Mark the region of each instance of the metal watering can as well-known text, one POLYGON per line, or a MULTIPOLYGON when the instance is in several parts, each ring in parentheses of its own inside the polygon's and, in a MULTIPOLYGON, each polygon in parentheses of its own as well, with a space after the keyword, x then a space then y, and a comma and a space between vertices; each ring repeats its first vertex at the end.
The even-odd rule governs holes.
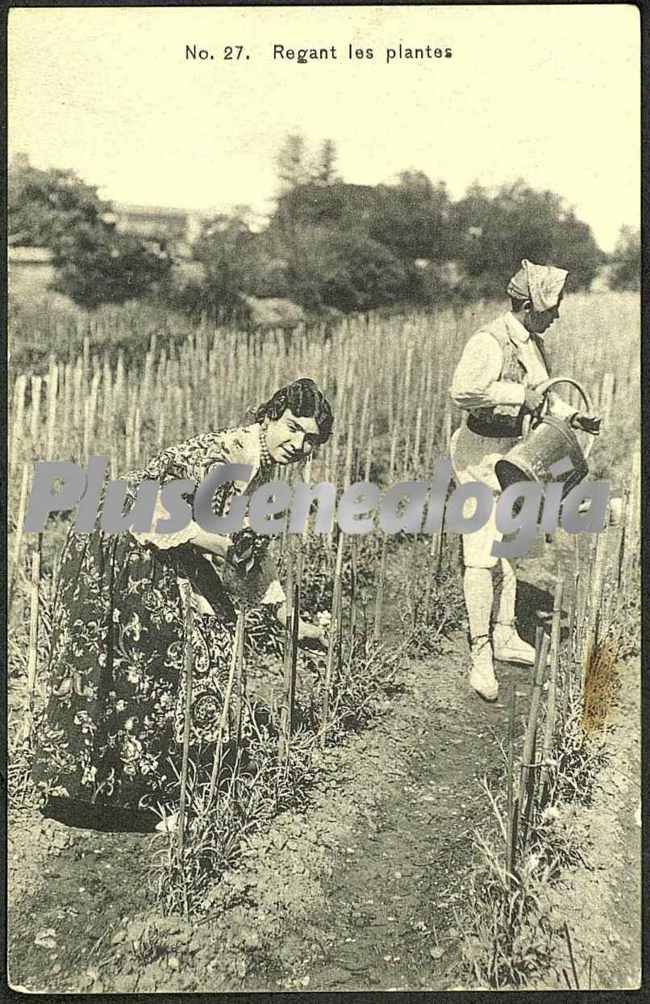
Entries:
POLYGON ((591 437, 584 450, 568 420, 541 413, 548 403, 548 392, 559 383, 568 383, 577 389, 583 399, 587 413, 591 412, 591 404, 588 394, 577 381, 566 377, 557 377, 546 381, 537 388, 545 397, 538 413, 525 417, 522 427, 522 439, 501 459, 495 463, 495 471, 502 490, 515 483, 530 481, 542 483, 563 482, 562 499, 587 476, 589 470, 587 460, 593 444, 591 437), (553 474, 550 468, 559 461, 568 457, 572 467, 563 474, 553 474))

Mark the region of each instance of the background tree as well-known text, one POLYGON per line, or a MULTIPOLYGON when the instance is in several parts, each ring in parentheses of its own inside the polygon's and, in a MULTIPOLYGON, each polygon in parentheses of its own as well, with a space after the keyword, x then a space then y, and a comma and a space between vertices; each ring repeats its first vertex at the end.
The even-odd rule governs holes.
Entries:
POLYGON ((252 231, 248 221, 249 211, 244 207, 240 207, 236 215, 218 214, 204 222, 199 236, 193 246, 193 258, 203 266, 204 279, 194 290, 196 302, 192 302, 192 291, 186 291, 186 306, 222 321, 230 321, 243 318, 247 315, 245 296, 255 292, 261 263, 260 237, 252 231))
POLYGON ((620 231, 619 238, 611 258, 611 264, 609 278, 609 285, 611 289, 640 291, 641 273, 641 251, 640 230, 629 226, 623 226, 620 231))
POLYGON ((401 173, 395 185, 378 185, 368 224, 368 233, 371 238, 382 243, 405 262, 423 259, 430 261, 442 261, 450 258, 450 217, 451 205, 445 184, 441 181, 435 186, 422 171, 406 171, 401 173))
POLYGON ((521 258, 525 257, 542 264, 551 263, 569 269, 568 289, 588 289, 604 259, 588 225, 577 219, 573 211, 566 208, 560 196, 549 191, 537 192, 521 180, 512 185, 502 186, 492 193, 476 183, 470 187, 464 198, 454 205, 452 215, 455 242, 451 255, 461 263, 465 274, 463 293, 467 298, 503 295, 508 279, 519 266, 521 258))
POLYGON ((285 191, 306 183, 311 180, 311 173, 307 163, 307 153, 304 137, 300 134, 288 134, 280 148, 276 160, 276 167, 281 191, 285 191))
POLYGON ((323 226, 313 225, 297 229, 293 245, 287 251, 285 262, 285 287, 290 298, 308 311, 319 312, 327 307, 347 312, 364 311, 405 300, 409 276, 402 262, 387 248, 362 233, 323 226))
POLYGON ((11 163, 8 172, 8 232, 10 243, 26 246, 54 248, 59 241, 77 227, 100 227, 102 216, 110 210, 110 204, 98 198, 96 187, 82 182, 72 170, 51 169, 46 171, 32 167, 23 157, 11 163))
POLYGON ((52 248, 54 255, 53 262, 57 271, 53 287, 57 291, 68 295, 74 302, 91 309, 103 303, 122 303, 128 300, 149 296, 159 291, 167 278, 171 264, 168 258, 150 250, 136 236, 115 232, 111 227, 79 225, 66 236, 62 236, 52 248))
POLYGON ((328 138, 323 141, 313 164, 311 171, 311 180, 317 184, 322 185, 330 185, 338 179, 336 169, 337 152, 335 144, 333 140, 328 138))
POLYGON ((71 170, 38 170, 21 158, 9 168, 8 227, 10 243, 50 248, 56 275, 53 288, 69 296, 77 303, 90 309, 106 302, 121 302, 157 292, 172 266, 169 258, 152 250, 136 237, 118 232, 111 211, 111 204, 98 197, 96 187, 86 184, 71 170))
POLYGON ((367 311, 383 305, 390 305, 407 300, 409 276, 404 264, 385 246, 365 234, 348 231, 336 234, 329 239, 326 251, 322 258, 321 279, 321 297, 324 305, 347 312, 356 311, 367 311))

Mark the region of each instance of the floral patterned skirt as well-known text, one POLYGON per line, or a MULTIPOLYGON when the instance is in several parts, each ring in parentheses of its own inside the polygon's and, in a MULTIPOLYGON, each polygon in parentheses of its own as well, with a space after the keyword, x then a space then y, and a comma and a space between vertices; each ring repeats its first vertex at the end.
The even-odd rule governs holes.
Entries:
POLYGON ((137 809, 171 801, 165 796, 178 788, 183 732, 185 634, 180 580, 190 581, 193 601, 192 633, 193 653, 191 731, 191 755, 194 766, 214 750, 232 649, 236 616, 234 607, 210 561, 188 545, 162 551, 139 543, 129 533, 110 535, 97 531, 86 534, 70 532, 63 552, 53 618, 47 706, 36 731, 33 776, 46 794, 92 803, 137 809), (214 613, 205 613, 204 596, 214 613))

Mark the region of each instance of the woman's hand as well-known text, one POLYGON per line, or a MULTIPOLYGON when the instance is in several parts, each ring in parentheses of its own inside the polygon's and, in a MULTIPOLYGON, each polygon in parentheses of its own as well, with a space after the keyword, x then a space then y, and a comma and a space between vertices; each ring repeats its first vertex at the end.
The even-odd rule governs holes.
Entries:
POLYGON ((298 637, 299 641, 308 643, 308 647, 327 649, 327 643, 324 632, 321 626, 300 620, 299 622, 298 637))
MULTIPOLYGON (((308 647, 314 647, 323 649, 327 649, 327 643, 324 631, 321 626, 300 619, 298 629, 298 641, 308 643, 308 647)), ((286 627, 287 619, 287 602, 280 604, 276 611, 277 618, 282 625, 286 627)))

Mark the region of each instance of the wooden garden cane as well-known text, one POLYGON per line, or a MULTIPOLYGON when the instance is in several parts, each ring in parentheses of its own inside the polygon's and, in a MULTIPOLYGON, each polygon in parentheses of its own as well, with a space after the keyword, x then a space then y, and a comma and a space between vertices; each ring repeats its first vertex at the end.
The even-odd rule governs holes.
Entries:
POLYGON ((375 603, 375 610, 373 635, 374 641, 378 643, 381 638, 381 627, 383 607, 385 578, 386 562, 386 536, 382 535, 381 549, 379 567, 379 573, 375 603))
POLYGON ((585 632, 582 666, 582 688, 584 693, 586 677, 592 662, 600 640, 602 595, 607 554, 608 539, 606 530, 597 533, 594 558, 590 571, 590 601, 585 632))
POLYGON ((285 718, 282 736, 283 740, 282 758, 286 765, 289 761, 294 713, 298 647, 300 616, 300 589, 299 582, 295 581, 293 588, 293 594, 291 608, 291 616, 287 620, 287 650, 285 654, 285 695, 286 705, 284 710, 285 718))
POLYGON ((29 629, 29 640, 27 674, 28 709, 25 730, 25 738, 29 739, 32 731, 35 688, 38 664, 38 631, 39 609, 40 579, 42 543, 42 533, 39 533, 32 555, 31 568, 30 624, 29 629))
POLYGON ((321 732, 320 734, 321 744, 324 748, 326 734, 329 722, 329 718, 331 690, 338 639, 341 605, 340 600, 343 552, 345 535, 340 531, 338 541, 334 580, 327 662, 323 692, 321 732))
POLYGON ((291 642, 292 628, 294 566, 294 557, 292 540, 288 533, 286 525, 282 537, 282 554, 284 558, 286 570, 284 589, 285 596, 286 616, 284 628, 283 681, 283 701, 280 711, 280 733, 278 750, 280 762, 284 760, 286 751, 288 730, 287 722, 288 716, 288 710, 291 642))
POLYGON ((350 635, 352 650, 354 647, 354 642, 357 625, 358 562, 357 557, 357 545, 356 538, 353 536, 350 543, 351 547, 351 578, 350 601, 350 635))
POLYGON ((223 745, 223 737, 229 713, 233 685, 237 671, 240 649, 243 651, 244 619, 244 611, 240 609, 236 623, 235 636, 233 642, 230 669, 224 697, 215 750, 215 755, 211 774, 207 806, 211 807, 220 780, 221 764, 223 745))
POLYGON ((535 753, 537 726, 537 720, 542 688, 549 648, 549 636, 538 627, 536 638, 536 650, 537 656, 534 671, 534 681, 524 746, 521 770, 520 807, 523 811, 525 827, 523 840, 524 844, 534 799, 536 786, 534 770, 537 765, 532 761, 535 753))
POLYGON ((13 471, 16 467, 19 444, 23 442, 24 436, 25 398, 27 377, 23 374, 17 377, 14 385, 13 400, 13 419, 11 427, 11 440, 9 470, 13 471))
POLYGON ((516 688, 514 682, 510 683, 510 697, 509 704, 510 710, 508 726, 507 792, 507 821, 506 844, 506 865, 507 881, 510 887, 513 878, 516 861, 517 823, 517 805, 514 800, 514 728, 516 713, 516 688))
POLYGON ((300 552, 294 569, 291 564, 291 550, 288 548, 287 585, 287 613, 285 637, 284 668, 284 703, 281 716, 281 740, 279 749, 281 762, 287 762, 289 757, 295 698, 295 688, 300 617, 300 592, 302 572, 302 556, 300 552))
POLYGON ((15 536, 13 558, 11 566, 9 582, 8 603, 10 609, 19 572, 20 564, 21 547, 23 536, 23 527, 25 515, 28 482, 29 478, 29 465, 25 464, 23 468, 16 527, 15 536))
POLYGON ((234 729, 236 741, 236 760, 233 777, 233 793, 236 801, 238 794, 238 787, 239 775, 238 766, 240 761, 242 742, 242 729, 243 715, 246 698, 246 678, 244 652, 244 629, 246 614, 246 605, 242 600, 241 613, 241 620, 242 628, 238 633, 237 639, 238 643, 236 651, 235 678, 234 682, 236 695, 236 728, 234 729))
POLYGON ((181 593, 183 612, 184 634, 184 665, 185 687, 183 741, 180 787, 180 794, 178 828, 178 848, 181 870, 183 877, 183 888, 185 912, 187 915, 188 907, 183 858, 185 834, 185 825, 189 747, 191 726, 192 685, 193 659, 191 590, 188 582, 184 581, 181 586, 181 593))
POLYGON ((556 583, 553 608, 550 649, 550 665, 549 688, 547 698, 547 713, 543 746, 543 761, 541 773, 543 798, 546 792, 549 774, 548 763, 551 751, 557 711, 557 681, 558 669, 564 582, 563 578, 558 578, 556 583))

